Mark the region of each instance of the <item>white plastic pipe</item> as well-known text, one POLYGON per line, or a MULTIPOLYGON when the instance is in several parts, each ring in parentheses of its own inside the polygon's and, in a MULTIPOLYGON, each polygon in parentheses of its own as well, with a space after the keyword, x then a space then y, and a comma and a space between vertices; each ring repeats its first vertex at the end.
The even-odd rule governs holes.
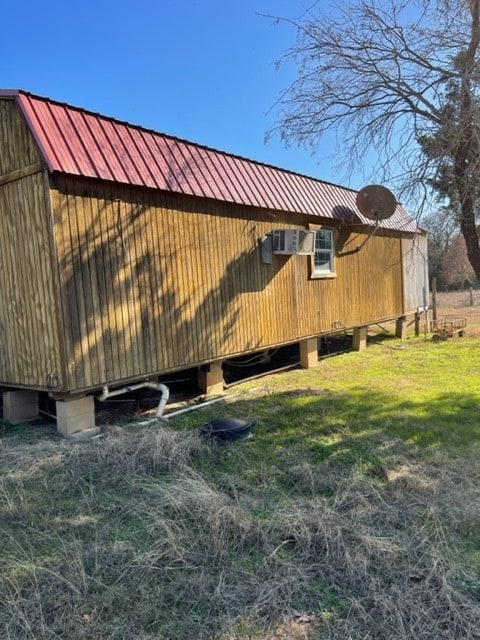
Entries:
POLYGON ((149 387, 157 390, 161 392, 161 398, 156 412, 155 417, 162 417, 164 410, 169 398, 169 391, 168 387, 160 383, 150 383, 154 386, 149 387))
POLYGON ((131 392, 141 388, 150 388, 158 391, 161 393, 161 397, 155 416, 157 418, 162 416, 169 397, 169 390, 167 386, 161 383, 157 383, 149 381, 145 381, 140 383, 120 388, 121 389, 110 390, 107 385, 103 386, 101 394, 96 398, 100 401, 105 401, 111 397, 131 392))
POLYGON ((183 414, 184 413, 196 410, 218 402, 226 400, 227 397, 230 398, 234 395, 238 394, 231 394, 228 396, 224 396, 220 397, 204 402, 199 403, 191 406, 170 412, 167 415, 163 416, 165 420, 171 417, 183 414))
MULTIPOLYGON (((198 410, 215 403, 226 400, 226 399, 239 394, 237 393, 233 394, 229 394, 228 396, 217 397, 209 401, 203 402, 180 409, 170 412, 163 416, 163 420, 168 420, 169 418, 177 416, 191 411, 198 410)), ((136 426, 147 426, 156 421, 158 417, 154 417, 144 421, 132 423, 136 426)))

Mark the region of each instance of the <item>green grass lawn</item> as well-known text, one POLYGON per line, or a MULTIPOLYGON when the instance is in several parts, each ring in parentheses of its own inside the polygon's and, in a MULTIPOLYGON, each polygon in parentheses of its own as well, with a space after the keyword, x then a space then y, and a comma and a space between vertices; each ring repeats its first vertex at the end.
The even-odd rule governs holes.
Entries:
POLYGON ((62 440, 52 424, 1 425, 0 510, 0 625, 7 639, 279 640, 314 639, 437 639, 468 640, 480 637, 480 349, 478 340, 464 339, 439 343, 417 339, 380 341, 361 353, 350 353, 322 360, 317 370, 297 370, 238 385, 227 400, 147 428, 124 423, 107 425, 100 440, 76 444, 62 440), (196 430, 203 422, 226 415, 253 421, 253 440, 222 446, 200 439, 196 430))

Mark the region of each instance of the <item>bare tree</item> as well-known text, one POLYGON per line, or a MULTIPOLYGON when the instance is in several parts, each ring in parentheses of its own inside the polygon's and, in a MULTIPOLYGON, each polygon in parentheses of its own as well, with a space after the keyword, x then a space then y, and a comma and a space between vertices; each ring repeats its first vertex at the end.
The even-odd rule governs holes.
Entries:
POLYGON ((300 19, 279 19, 291 23, 296 29, 297 39, 284 58, 298 64, 297 78, 278 101, 279 117, 272 133, 278 132, 286 142, 296 142, 316 150, 324 134, 334 130, 337 141, 336 153, 341 163, 351 171, 370 163, 373 153, 372 175, 389 184, 405 197, 412 196, 422 205, 433 188, 458 209, 457 223, 465 240, 468 258, 476 274, 480 280, 480 250, 475 221, 479 188, 480 134, 479 94, 480 90, 480 0, 338 0, 321 9, 319 1, 300 19))
MULTIPOLYGON (((441 207, 423 218, 422 223, 428 230, 428 263, 430 280, 434 277, 437 279, 437 286, 440 290, 444 288, 447 283, 444 277, 446 274, 443 268, 443 263, 446 256, 456 237, 458 237, 458 223, 457 225, 454 211, 448 207, 441 207)), ((463 252, 467 261, 465 242, 463 243, 463 252)))

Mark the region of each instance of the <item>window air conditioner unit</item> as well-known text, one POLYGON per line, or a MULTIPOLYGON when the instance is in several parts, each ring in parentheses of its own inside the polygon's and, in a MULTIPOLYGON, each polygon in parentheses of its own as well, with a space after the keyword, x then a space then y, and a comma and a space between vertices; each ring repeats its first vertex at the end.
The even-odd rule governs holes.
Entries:
POLYGON ((303 229, 276 229, 272 231, 273 243, 273 253, 281 255, 313 255, 315 251, 315 231, 311 231, 303 229))

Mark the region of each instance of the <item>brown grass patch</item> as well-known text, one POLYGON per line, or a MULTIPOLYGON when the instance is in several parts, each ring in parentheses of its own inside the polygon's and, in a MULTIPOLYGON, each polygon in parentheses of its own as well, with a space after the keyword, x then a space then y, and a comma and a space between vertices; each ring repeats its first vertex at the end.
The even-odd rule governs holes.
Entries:
MULTIPOLYGON (((463 292, 441 292, 437 293, 437 309, 438 317, 449 316, 454 316, 466 318, 467 322, 467 326, 466 335, 470 337, 480 337, 480 291, 473 291, 471 296, 468 290, 463 292)), ((430 312, 430 318, 432 317, 430 312)))
POLYGON ((3 511, 0 592, 0 624, 9 640, 68 638, 72 640, 134 639, 299 640, 348 638, 458 640, 479 639, 480 602, 476 594, 476 578, 456 561, 450 531, 480 525, 479 470, 469 474, 459 462, 441 457, 426 464, 416 449, 393 442, 381 476, 369 476, 360 468, 292 467, 293 495, 279 493, 274 484, 263 487, 261 501, 252 485, 234 493, 225 490, 225 479, 193 470, 193 463, 226 462, 233 453, 241 456, 241 448, 209 446, 192 433, 161 428, 135 431, 117 428, 96 442, 60 448, 55 457, 47 446, 45 464, 39 466, 40 447, 29 457, 38 463, 20 473, 11 465, 2 482, 3 511), (321 474, 328 473, 331 479, 322 485, 321 474))

